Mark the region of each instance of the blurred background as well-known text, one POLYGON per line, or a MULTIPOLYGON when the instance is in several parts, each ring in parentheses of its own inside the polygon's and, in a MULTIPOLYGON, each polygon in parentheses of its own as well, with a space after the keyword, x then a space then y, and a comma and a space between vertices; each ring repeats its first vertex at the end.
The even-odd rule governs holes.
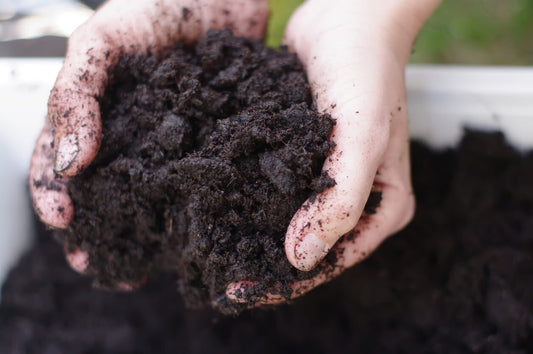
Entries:
MULTIPOLYGON (((411 63, 417 63, 483 65, 533 65, 533 0, 445 0, 420 33, 414 48, 411 63)), ((103 0, 0 0, 0 56, 62 56, 66 47, 66 38, 103 0)), ((304 0, 269 0, 272 14, 266 42, 271 46, 279 46, 285 24, 293 10, 304 0)))

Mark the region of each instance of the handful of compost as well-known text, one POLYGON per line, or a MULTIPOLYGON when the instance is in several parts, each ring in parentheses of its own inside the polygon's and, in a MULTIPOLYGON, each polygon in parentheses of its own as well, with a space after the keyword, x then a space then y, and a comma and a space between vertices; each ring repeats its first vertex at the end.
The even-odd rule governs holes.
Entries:
POLYGON ((264 47, 261 42, 234 37, 230 30, 210 32, 192 48, 179 44, 169 57, 161 61, 153 57, 127 56, 110 72, 114 82, 100 101, 103 125, 102 144, 95 160, 85 171, 69 181, 68 188, 76 213, 68 228, 58 233, 70 253, 80 250, 88 255, 88 267, 85 271, 94 276, 97 285, 114 288, 139 283, 147 273, 159 270, 177 275, 180 290, 189 306, 200 306, 224 296, 228 284, 244 279, 264 282, 266 287, 275 287, 288 298, 291 294, 290 283, 312 277, 316 272, 302 272, 292 267, 285 257, 283 244, 286 229, 293 215, 307 198, 333 185, 334 181, 321 173, 323 162, 333 145, 327 140, 334 124, 329 116, 317 114, 303 70, 296 57, 284 50, 278 52, 264 47))
POLYGON ((226 300, 244 306, 279 303, 302 294, 336 276, 374 251, 383 240, 406 225, 414 213, 414 199, 410 182, 407 125, 403 71, 417 31, 439 1, 399 3, 387 0, 378 5, 366 1, 339 0, 335 6, 324 0, 309 0, 293 15, 286 32, 285 42, 301 61, 311 84, 300 92, 302 79, 288 67, 269 68, 262 49, 246 43, 232 64, 223 61, 234 46, 204 51, 208 41, 191 49, 209 29, 232 28, 235 34, 251 39, 263 37, 268 12, 266 0, 110 0, 71 36, 64 65, 50 95, 47 122, 37 143, 30 170, 30 187, 36 211, 44 223, 59 229, 71 228, 62 236, 71 265, 79 271, 95 275, 99 284, 126 289, 136 288, 145 277, 134 270, 140 265, 147 273, 154 267, 178 273, 178 266, 188 270, 180 277, 180 289, 186 294, 186 279, 201 279, 188 289, 216 289, 228 279, 239 279, 226 285, 226 290, 192 295, 201 303, 208 301, 224 309, 226 300), (95 229, 110 216, 85 218, 77 200, 75 186, 83 179, 84 172, 98 179, 105 192, 83 196, 79 200, 96 200, 95 209, 108 204, 108 210, 119 210, 126 229, 116 228, 112 244, 73 233, 76 222, 85 219, 95 229), (270 266, 258 266, 256 274, 298 274, 289 265, 308 274, 288 280, 261 275, 243 279, 235 267, 241 258, 254 259, 270 250, 286 256, 289 263, 272 261, 270 266), (261 230, 250 242, 235 238, 236 232, 224 228, 245 229, 249 223, 261 224, 268 219, 268 228, 286 229, 283 243, 256 243, 265 238, 261 230), (305 200, 287 223, 256 206, 267 200, 277 202, 277 208, 293 209, 290 201, 299 201, 296 190, 305 191, 305 200), (161 65, 177 73, 166 78, 153 75, 162 60, 179 41, 184 59, 205 52, 205 57, 199 62, 165 59, 161 65), (327 113, 336 121, 331 131, 313 119, 316 110, 327 113), (213 266, 230 268, 234 276, 224 278, 208 275, 213 266), (123 106, 106 105, 114 86, 123 106), (369 197, 380 208, 371 216, 363 210, 369 197), (223 180, 200 181, 197 171, 207 171, 223 180), (269 186, 257 181, 246 187, 258 170, 269 186), (223 220, 225 227, 207 221, 198 226, 193 220, 223 220), (141 114, 151 112, 145 121, 127 120, 141 114), (280 74, 285 86, 277 87, 273 79, 280 74), (117 132, 129 128, 135 140, 117 132), (264 68, 271 74, 251 79, 264 68), (289 122, 279 133, 274 123, 289 122), (145 64, 124 64, 141 60, 137 55, 147 58, 145 64), (303 139, 304 148, 294 148, 297 139, 303 139), (187 237, 177 242, 174 235, 187 233, 187 237), (188 265, 205 256, 199 267, 188 265), (138 229, 144 228, 144 235, 130 236, 138 229), (103 259, 99 259, 93 249, 100 249, 103 259), (130 93, 121 96, 121 85, 130 93), (119 193, 113 196, 106 192, 113 189, 119 193), (247 214, 245 224, 237 220, 247 214), (280 196, 269 194, 273 187, 280 196), (157 102, 146 98, 158 95, 157 102), (116 113, 116 120, 106 117, 116 113))

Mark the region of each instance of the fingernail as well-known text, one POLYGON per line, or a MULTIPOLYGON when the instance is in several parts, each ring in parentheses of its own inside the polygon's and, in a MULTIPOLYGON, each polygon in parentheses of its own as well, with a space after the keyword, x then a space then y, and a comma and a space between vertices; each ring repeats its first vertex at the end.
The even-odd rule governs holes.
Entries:
POLYGON ((310 233, 305 236, 300 242, 295 245, 294 253, 296 260, 297 265, 300 270, 304 271, 308 271, 312 269, 326 256, 329 251, 329 247, 327 243, 318 237, 314 234, 310 233))
POLYGON ((69 134, 60 138, 58 144, 56 151, 55 160, 55 164, 54 168, 55 172, 61 172, 67 169, 71 164, 77 156, 79 151, 77 135, 73 134, 69 134))

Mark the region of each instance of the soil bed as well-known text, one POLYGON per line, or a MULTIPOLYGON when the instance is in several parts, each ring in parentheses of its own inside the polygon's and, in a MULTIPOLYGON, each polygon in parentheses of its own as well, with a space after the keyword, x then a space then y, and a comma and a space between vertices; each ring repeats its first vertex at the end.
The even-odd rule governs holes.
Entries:
MULTIPOLYGON (((103 126, 102 146, 94 163, 82 175, 70 181, 69 190, 75 206, 75 219, 67 231, 60 234, 69 251, 79 248, 89 253, 90 272, 98 286, 112 288, 120 283, 137 284, 145 275, 160 271, 173 273, 178 279, 178 287, 188 306, 199 307, 217 300, 219 310, 229 314, 247 306, 228 304, 224 296, 227 284, 239 280, 260 281, 264 287, 254 289, 260 293, 275 287, 286 297, 291 295, 290 282, 314 276, 322 267, 308 273, 296 271, 286 260, 283 244, 286 229, 292 216, 307 198, 333 185, 334 181, 321 173, 322 164, 334 144, 327 141, 334 124, 328 115, 317 114, 302 67, 295 56, 284 50, 278 52, 264 47, 261 42, 234 37, 229 30, 209 32, 195 47, 176 46, 170 57, 160 61, 153 57, 132 56, 124 58, 111 72, 115 83, 107 89, 101 103, 103 126)), ((252 301, 255 294, 246 294, 252 301)))
POLYGON ((413 179, 418 207, 414 220, 406 229, 388 240, 367 260, 349 270, 329 284, 322 286, 291 305, 269 310, 248 311, 235 318, 215 314, 211 310, 187 311, 168 278, 150 278, 147 285, 137 292, 127 294, 101 291, 92 288, 89 280, 76 274, 66 265, 61 247, 53 242, 49 234, 41 233, 36 246, 9 276, 3 288, 0 309, 0 353, 99 353, 327 353, 533 353, 533 183, 533 153, 520 155, 505 144, 501 135, 469 133, 457 151, 433 152, 418 143, 412 146, 413 179))

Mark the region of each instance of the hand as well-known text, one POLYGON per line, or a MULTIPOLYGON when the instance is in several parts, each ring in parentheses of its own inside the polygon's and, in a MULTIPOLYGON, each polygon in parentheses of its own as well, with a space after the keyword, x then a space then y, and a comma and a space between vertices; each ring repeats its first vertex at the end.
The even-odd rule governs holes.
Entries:
MULTIPOLYGON (((66 228, 74 216, 73 204, 67 192, 66 182, 90 164, 97 154, 100 144, 102 126, 97 98, 102 96, 109 81, 108 69, 117 63, 124 54, 133 53, 163 55, 178 41, 195 42, 210 28, 232 28, 235 34, 252 38, 263 38, 268 15, 267 0, 112 0, 107 3, 73 33, 70 39, 65 61, 49 98, 47 119, 32 156, 29 178, 29 184, 35 210, 44 223, 55 228, 66 228)), ((67 257, 74 269, 82 272, 87 268, 88 256, 84 251, 78 250, 67 257)))
MULTIPOLYGON (((382 0, 373 2, 365 0, 337 0, 334 5, 329 0, 309 0, 294 13, 287 28, 284 41, 299 57, 305 66, 318 109, 330 114, 337 122, 331 137, 336 146, 322 168, 336 181, 336 185, 312 200, 308 200, 294 216, 287 230, 285 241, 286 256, 292 265, 302 271, 310 271, 331 251, 336 253, 337 263, 311 279, 292 284, 294 298, 335 277, 373 252, 384 239, 404 227, 412 219, 415 203, 410 177, 408 124, 406 106, 404 72, 414 39, 422 24, 438 4, 439 0, 411 1, 382 0), (375 214, 365 216, 363 209, 372 190, 381 192, 381 202, 375 214)), ((236 302, 247 302, 246 293, 257 284, 243 281, 228 285, 226 295, 236 302)), ((275 304, 288 300, 273 292, 260 298, 256 304, 275 304)))

